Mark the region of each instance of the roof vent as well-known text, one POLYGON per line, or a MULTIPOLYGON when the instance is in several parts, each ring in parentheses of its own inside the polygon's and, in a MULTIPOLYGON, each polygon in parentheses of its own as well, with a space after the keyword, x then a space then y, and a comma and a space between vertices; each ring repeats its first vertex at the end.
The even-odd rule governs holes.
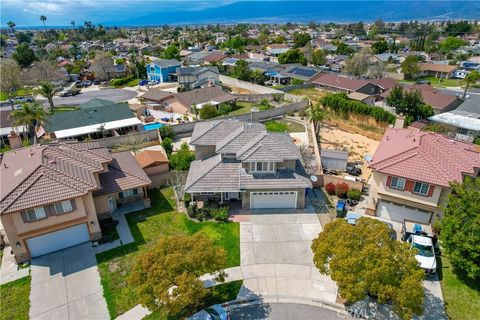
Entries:
POLYGON ((52 159, 47 162, 50 164, 56 164, 56 163, 55 159, 52 159))

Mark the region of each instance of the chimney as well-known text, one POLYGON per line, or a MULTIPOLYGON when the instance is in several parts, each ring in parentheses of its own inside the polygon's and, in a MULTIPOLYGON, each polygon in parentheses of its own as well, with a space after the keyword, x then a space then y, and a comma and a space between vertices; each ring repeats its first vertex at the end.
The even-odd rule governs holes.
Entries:
POLYGON ((400 129, 404 128, 405 116, 404 118, 403 114, 399 114, 396 119, 395 121, 394 128, 400 129))
POLYGON ((21 138, 15 131, 11 131, 7 136, 11 149, 17 149, 22 148, 23 145, 22 144, 21 138))

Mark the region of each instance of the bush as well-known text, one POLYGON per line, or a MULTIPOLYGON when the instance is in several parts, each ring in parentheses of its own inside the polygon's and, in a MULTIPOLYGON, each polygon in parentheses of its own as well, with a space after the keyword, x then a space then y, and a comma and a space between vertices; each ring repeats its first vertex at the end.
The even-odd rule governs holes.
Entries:
POLYGON ((335 190, 336 188, 334 183, 330 182, 326 184, 325 187, 326 192, 330 195, 334 195, 335 194, 335 190))
POLYGON ((213 209, 211 213, 213 217, 216 221, 221 221, 225 222, 228 221, 229 216, 228 207, 224 206, 225 207, 221 207, 218 209, 213 209))
POLYGON ((361 191, 356 189, 352 189, 347 192, 347 196, 349 199, 359 201, 361 197, 361 191))
POLYGON ((164 148, 168 156, 170 156, 173 150, 173 140, 170 138, 165 138, 161 143, 162 147, 164 148))
POLYGON ((229 104, 223 103, 221 104, 220 104, 218 113, 221 115, 226 115, 232 111, 233 109, 233 107, 229 104))
POLYGON ((219 114, 215 106, 214 106, 210 104, 205 104, 207 105, 203 105, 203 106, 200 110, 199 114, 200 114, 201 119, 205 119, 203 120, 214 118, 218 116, 219 114))
POLYGON ((335 187, 335 193, 338 198, 344 198, 349 190, 349 188, 348 184, 344 183, 337 183, 335 187))
POLYGON ((135 75, 131 75, 124 78, 118 78, 110 80, 110 85, 111 85, 116 87, 125 85, 130 82, 134 80, 135 80, 135 75))
POLYGON ((163 140, 167 138, 173 139, 174 137, 173 127, 167 125, 160 128, 159 129, 159 133, 162 139, 163 140))
POLYGON ((259 103, 259 110, 263 110, 261 111, 272 109, 273 107, 268 100, 269 99, 262 99, 259 103))
MULTIPOLYGON (((190 167, 191 162, 195 160, 195 153, 189 149, 188 143, 184 142, 178 151, 170 155, 170 167, 174 169, 176 171, 187 171, 190 167)), ((166 138, 164 141, 168 139, 171 140, 170 138, 166 138)))

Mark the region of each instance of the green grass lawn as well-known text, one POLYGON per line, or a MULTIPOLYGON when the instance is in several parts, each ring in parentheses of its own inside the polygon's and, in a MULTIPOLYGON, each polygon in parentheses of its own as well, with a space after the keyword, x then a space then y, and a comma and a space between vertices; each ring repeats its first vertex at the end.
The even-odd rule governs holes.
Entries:
POLYGON ((446 310, 447 313, 450 319, 454 320, 473 319, 480 319, 480 280, 474 280, 466 278, 460 274, 456 273, 453 269, 447 257, 442 254, 441 263, 441 268, 439 268, 439 276, 441 280, 441 284, 446 310))
MULTIPOLYGON (((17 90, 15 95, 18 96, 22 96, 31 95, 33 91, 32 89, 28 88, 23 88, 18 90, 17 90)), ((3 101, 8 100, 8 97, 6 92, 0 91, 0 101, 3 101)))
POLYGON ((256 107, 257 106, 256 104, 252 102, 242 101, 237 101, 235 107, 234 105, 233 110, 227 115, 234 115, 248 113, 250 112, 252 107, 256 107))
POLYGON ((279 120, 272 120, 265 122, 266 127, 268 131, 275 132, 304 132, 306 128, 302 125, 296 122, 285 119, 281 119, 279 120))
POLYGON ((184 213, 179 213, 174 210, 175 205, 172 189, 164 189, 160 190, 154 189, 149 194, 152 204, 151 208, 135 213, 126 215, 127 220, 135 242, 97 255, 97 259, 106 300, 111 317, 115 318, 138 304, 133 288, 127 282, 127 278, 135 258, 140 251, 145 250, 146 244, 163 236, 179 234, 192 234, 198 232, 204 232, 215 244, 224 248, 227 253, 227 267, 238 266, 240 262, 239 233, 239 223, 197 222, 190 220, 184 213))
POLYGON ((431 77, 421 77, 413 80, 402 80, 402 82, 413 84, 417 82, 418 81, 429 81, 432 86, 453 87, 459 87, 463 85, 462 80, 463 79, 446 79, 431 77))
POLYGON ((29 320, 29 314, 30 302, 29 298, 30 290, 30 285, 31 277, 29 276, 0 286, 0 295, 1 299, 0 308, 0 320, 29 320))

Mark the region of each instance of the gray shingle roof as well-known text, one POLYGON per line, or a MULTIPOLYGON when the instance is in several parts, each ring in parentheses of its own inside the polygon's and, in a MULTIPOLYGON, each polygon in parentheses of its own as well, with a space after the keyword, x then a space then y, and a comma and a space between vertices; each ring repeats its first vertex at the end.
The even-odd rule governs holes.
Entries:
POLYGON ((157 59, 152 62, 153 63, 157 65, 161 68, 164 68, 176 66, 180 66, 181 64, 181 62, 175 59, 157 59))

